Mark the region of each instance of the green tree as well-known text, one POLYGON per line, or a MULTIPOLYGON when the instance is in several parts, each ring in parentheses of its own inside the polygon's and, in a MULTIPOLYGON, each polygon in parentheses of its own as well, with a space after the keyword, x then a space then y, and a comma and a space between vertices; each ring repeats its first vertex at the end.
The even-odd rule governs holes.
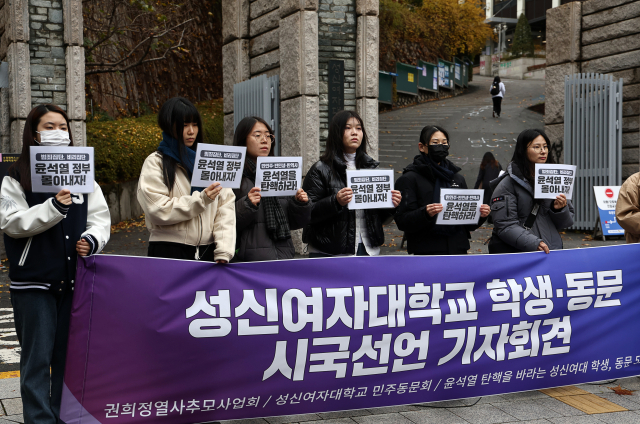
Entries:
POLYGON ((515 57, 526 56, 533 56, 534 52, 534 44, 531 32, 531 28, 527 19, 524 14, 521 14, 519 18, 515 29, 514 40, 511 47, 511 52, 515 57))

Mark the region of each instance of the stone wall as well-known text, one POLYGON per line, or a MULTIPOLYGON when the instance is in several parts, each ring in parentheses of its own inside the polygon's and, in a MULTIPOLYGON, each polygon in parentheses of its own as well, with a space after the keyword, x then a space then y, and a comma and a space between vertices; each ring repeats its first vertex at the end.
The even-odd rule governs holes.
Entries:
POLYGON ((564 133, 564 76, 576 73, 595 73, 611 75, 616 79, 623 78, 623 117, 622 121, 623 135, 623 180, 639 170, 640 124, 640 0, 589 0, 583 3, 573 2, 547 11, 547 60, 545 90, 545 129, 553 144, 561 146, 564 133))

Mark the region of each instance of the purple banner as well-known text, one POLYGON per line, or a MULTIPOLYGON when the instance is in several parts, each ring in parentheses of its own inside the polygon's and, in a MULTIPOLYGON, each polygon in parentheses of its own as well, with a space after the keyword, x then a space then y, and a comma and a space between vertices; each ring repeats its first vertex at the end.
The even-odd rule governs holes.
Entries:
POLYGON ((67 424, 119 423, 186 423, 367 408, 445 400, 538 389, 640 374, 640 338, 638 332, 640 289, 640 244, 510 255, 356 257, 296 260, 224 265, 162 259, 100 255, 79 261, 72 317, 61 417, 67 424))

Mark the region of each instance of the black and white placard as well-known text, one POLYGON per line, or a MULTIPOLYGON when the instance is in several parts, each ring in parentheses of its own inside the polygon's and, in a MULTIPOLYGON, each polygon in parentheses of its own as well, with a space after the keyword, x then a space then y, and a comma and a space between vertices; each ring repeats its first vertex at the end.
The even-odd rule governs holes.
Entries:
POLYGON ((576 175, 576 166, 572 165, 556 164, 535 164, 535 182, 534 197, 537 199, 554 199, 560 194, 565 194, 567 199, 571 199, 576 175))
POLYGON ((361 209, 393 208, 392 196, 391 192, 394 188, 394 181, 393 170, 346 170, 347 184, 353 191, 353 197, 347 208, 354 210, 361 209))
POLYGON ((30 146, 30 154, 32 191, 43 193, 57 193, 63 189, 67 189, 74 193, 92 193, 94 189, 94 147, 44 146, 30 146))
POLYGON ((480 206, 482 205, 484 190, 462 189, 441 189, 441 203, 444 209, 438 215, 436 225, 456 225, 477 224, 480 217, 480 206))
POLYGON ((256 182, 255 180, 256 187, 260 188, 261 197, 290 196, 295 195, 297 191, 301 186, 302 174, 302 157, 279 157, 267 156, 267 157, 257 157, 256 182))
POLYGON ((205 188, 215 182, 219 182, 222 188, 240 188, 246 153, 246 147, 219 145, 199 143, 197 149, 191 184, 194 187, 201 187, 205 188))

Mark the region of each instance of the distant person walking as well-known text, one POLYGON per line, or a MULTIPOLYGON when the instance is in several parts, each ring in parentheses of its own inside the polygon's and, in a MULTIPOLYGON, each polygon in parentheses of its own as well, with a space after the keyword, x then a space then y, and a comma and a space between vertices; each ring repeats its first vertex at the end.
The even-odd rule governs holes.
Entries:
POLYGON ((506 91, 505 87, 501 80, 499 76, 495 76, 490 91, 491 96, 492 94, 493 106, 493 117, 500 117, 501 111, 501 104, 506 91))
POLYGON ((502 168, 500 164, 491 152, 486 152, 483 157, 477 179, 473 189, 484 189, 484 197, 483 204, 489 204, 493 191, 490 186, 490 182, 498 177, 502 168))

